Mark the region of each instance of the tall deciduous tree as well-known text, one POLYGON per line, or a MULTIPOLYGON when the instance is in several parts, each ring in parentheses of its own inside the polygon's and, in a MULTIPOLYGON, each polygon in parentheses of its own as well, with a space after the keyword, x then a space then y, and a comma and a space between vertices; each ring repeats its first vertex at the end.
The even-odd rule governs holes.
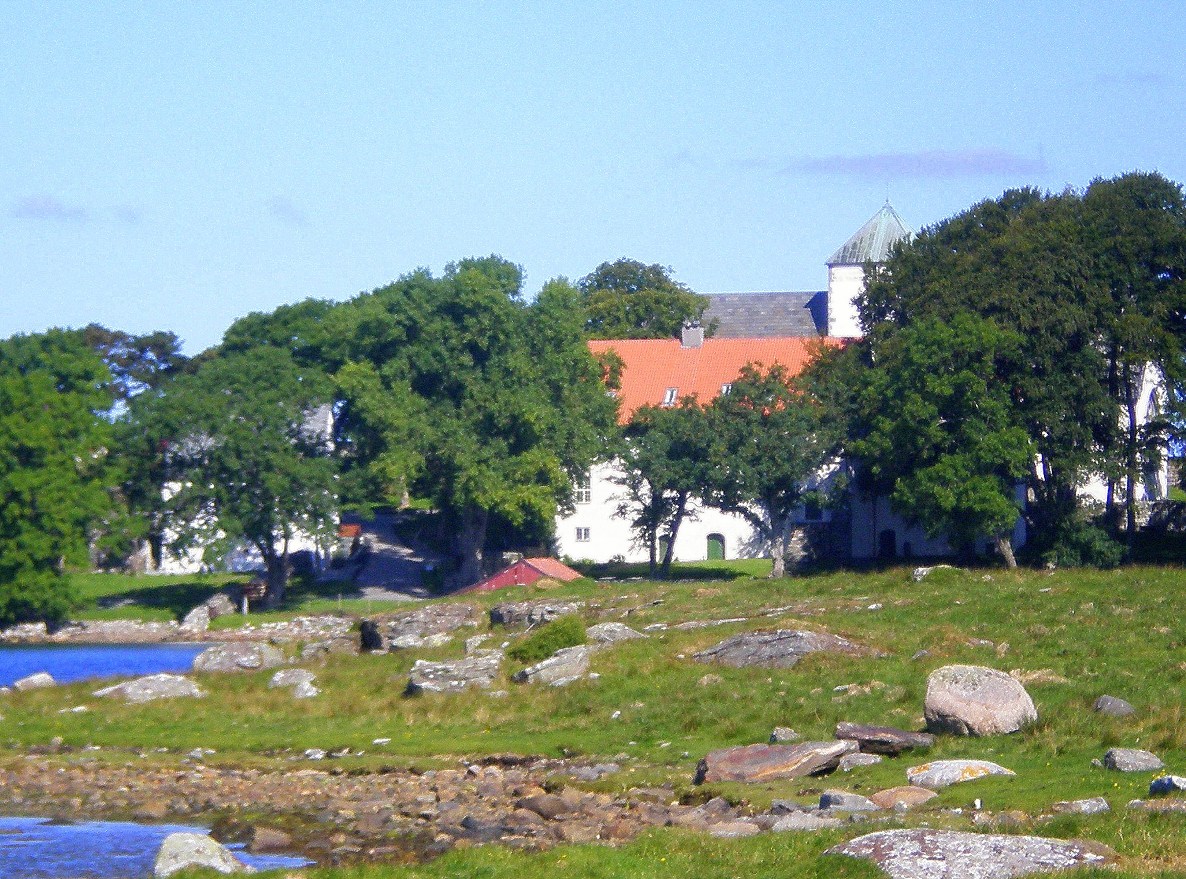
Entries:
POLYGON ((589 337, 603 339, 666 338, 678 336, 685 321, 700 321, 709 301, 673 278, 671 269, 658 264, 648 265, 632 259, 622 258, 616 261, 603 263, 578 282, 586 315, 586 330, 589 337))
POLYGON ((287 583, 289 543, 299 535, 323 535, 331 528, 337 505, 334 463, 326 418, 332 389, 321 373, 297 366, 289 352, 268 345, 250 351, 211 358, 192 375, 184 375, 171 384, 167 394, 147 402, 141 420, 144 439, 158 448, 160 466, 169 483, 164 500, 165 525, 174 538, 172 549, 180 554, 195 546, 223 550, 245 543, 257 549, 265 564, 268 584, 267 604, 276 607, 283 599, 287 583))
POLYGON ((622 453, 619 457, 623 473, 618 482, 626 490, 617 513, 629 520, 638 542, 647 548, 652 577, 658 568, 665 579, 669 574, 677 538, 682 524, 692 513, 696 500, 706 494, 715 467, 719 464, 721 451, 717 446, 717 436, 710 426, 708 414, 693 397, 686 397, 673 407, 644 406, 635 412, 626 427, 622 453))
POLYGON ((108 469, 110 426, 101 416, 112 404, 110 371, 77 332, 53 330, 43 334, 13 337, 0 343, 0 624, 32 619, 59 620, 70 607, 70 595, 62 574, 65 565, 87 562, 89 532, 111 510, 108 469))
POLYGON ((857 389, 860 427, 849 449, 867 471, 872 487, 888 496, 900 514, 922 525, 931 537, 944 535, 957 550, 970 550, 978 538, 991 537, 1008 567, 1016 567, 1010 536, 1020 511, 1015 487, 1028 471, 1034 452, 1002 377, 1010 374, 1020 340, 986 320, 964 312, 947 321, 919 320, 876 347, 874 359, 857 389))
POLYGON ((346 453, 369 476, 369 487, 396 504, 408 490, 431 499, 445 517, 454 539, 456 585, 466 585, 480 578, 488 525, 493 514, 514 525, 551 520, 559 504, 569 503, 573 481, 607 448, 606 438, 613 429, 614 405, 600 381, 600 368, 585 349, 576 291, 565 281, 548 283, 532 305, 523 300, 520 269, 497 256, 451 264, 441 279, 421 270, 351 302, 335 318, 347 363, 337 375, 345 394, 346 453))
POLYGON ((767 369, 748 364, 728 392, 713 401, 713 428, 723 442, 724 450, 715 470, 715 483, 710 502, 716 507, 745 516, 761 537, 773 562, 772 577, 785 576, 785 564, 796 515, 808 493, 819 492, 821 478, 838 454, 843 431, 841 421, 830 417, 830 411, 794 382, 786 368, 778 364, 767 369))

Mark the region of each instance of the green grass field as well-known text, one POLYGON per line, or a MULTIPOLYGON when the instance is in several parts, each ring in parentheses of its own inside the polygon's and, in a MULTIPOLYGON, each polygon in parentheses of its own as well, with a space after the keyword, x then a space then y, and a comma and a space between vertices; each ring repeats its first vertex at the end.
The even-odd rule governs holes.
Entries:
MULTIPOLYGON (((212 697, 202 704, 174 702, 131 707, 94 701, 86 684, 1 697, 0 760, 61 735, 68 745, 126 749, 169 747, 174 754, 200 746, 217 749, 214 763, 264 765, 310 747, 367 752, 338 762, 343 769, 443 765, 463 756, 509 753, 617 759, 623 771, 596 784, 604 791, 671 781, 680 795, 720 795, 761 808, 778 796, 812 802, 826 786, 866 793, 905 783, 905 767, 929 758, 967 757, 994 760, 1018 774, 948 788, 930 806, 963 808, 979 797, 987 810, 1039 813, 1056 801, 1104 795, 1115 811, 1096 818, 1067 818, 1021 831, 1092 838, 1115 847, 1124 857, 1118 876, 1186 875, 1186 816, 1126 813, 1124 803, 1146 794, 1150 773, 1113 773, 1091 765, 1111 746, 1152 749, 1176 774, 1186 774, 1186 626, 1186 575, 1178 568, 1133 567, 1114 571, 1061 571, 939 570, 915 584, 908 569, 823 575, 772 581, 725 564, 717 581, 701 565, 690 582, 584 581, 544 592, 528 587, 459 600, 483 605, 527 597, 578 598, 587 602, 586 621, 618 620, 640 629, 650 624, 744 617, 746 621, 686 631, 667 629, 599 653, 592 662, 600 678, 559 689, 500 684, 511 697, 495 699, 482 692, 406 699, 402 693, 413 659, 459 657, 468 628, 446 647, 381 656, 334 657, 315 669, 322 696, 301 703, 266 687, 268 673, 202 677, 212 697), (691 780, 698 759, 712 748, 765 741, 774 725, 792 726, 807 739, 829 739, 837 721, 848 720, 920 729, 927 673, 950 662, 986 665, 1023 675, 1040 714, 1038 723, 1019 734, 979 739, 942 737, 925 758, 898 758, 847 775, 755 785, 727 784, 694 789, 691 780), (695 663, 691 654, 735 633, 763 628, 820 628, 879 648, 884 657, 809 656, 791 670, 732 669, 695 663), (1139 709, 1135 717, 1117 721, 1091 712, 1091 702, 1103 693, 1124 697, 1139 709), (87 714, 59 713, 77 704, 91 705, 87 714)), ((726 841, 663 830, 616 850, 576 846, 533 855, 489 848, 455 853, 423 867, 316 872, 323 877, 453 876, 626 876, 874 876, 862 865, 818 855, 845 833, 726 841)), ((139 578, 132 594, 153 613, 169 613, 218 586, 217 580, 139 578)), ((121 594, 122 585, 96 577, 85 583, 90 600, 121 594)))

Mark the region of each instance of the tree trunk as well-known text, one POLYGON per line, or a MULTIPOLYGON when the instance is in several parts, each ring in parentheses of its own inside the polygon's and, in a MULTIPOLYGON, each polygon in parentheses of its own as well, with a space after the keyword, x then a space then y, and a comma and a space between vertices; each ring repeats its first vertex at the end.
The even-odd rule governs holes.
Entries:
POLYGON ((1007 568, 1011 570, 1017 568, 1017 564, 1010 538, 1005 535, 998 535, 993 538, 999 553, 1005 562, 1007 568))
POLYGON ((674 549, 679 529, 685 516, 688 499, 687 492, 680 492, 671 524, 668 543, 662 562, 661 571, 661 579, 668 579, 674 554, 674 549))
POLYGON ((265 562, 267 589, 264 604, 265 608, 271 610, 279 608, 283 602, 285 597, 288 576, 287 553, 287 542, 284 551, 279 553, 270 547, 263 553, 265 562))
POLYGON ((788 547, 790 530, 790 517, 786 516, 774 531, 774 536, 771 541, 772 569, 770 576, 773 579, 780 579, 786 577, 786 566, 785 561, 788 547))
POLYGON ((459 563, 458 569, 453 578, 455 588, 463 588, 479 581, 483 573, 482 564, 488 521, 488 511, 471 505, 462 513, 459 531, 455 536, 456 555, 459 563))

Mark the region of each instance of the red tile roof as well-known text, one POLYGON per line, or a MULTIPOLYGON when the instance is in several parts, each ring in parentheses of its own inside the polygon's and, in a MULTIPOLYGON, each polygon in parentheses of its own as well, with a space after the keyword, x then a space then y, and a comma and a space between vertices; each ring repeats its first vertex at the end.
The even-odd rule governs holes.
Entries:
POLYGON ((554 558, 548 557, 532 557, 524 559, 525 563, 538 571, 546 577, 566 582, 581 578, 583 575, 554 558))
POLYGON ((619 418, 625 422, 636 409, 646 404, 661 405, 668 388, 676 388, 677 400, 693 394, 703 403, 707 403, 720 394, 722 386, 737 379, 746 364, 753 363, 768 368, 779 363, 793 374, 801 373, 821 345, 834 346, 842 344, 840 339, 815 337, 776 337, 772 338, 709 338, 699 347, 683 347, 678 339, 642 340, 590 340, 587 345, 595 356, 612 349, 624 363, 618 395, 620 401, 619 418))

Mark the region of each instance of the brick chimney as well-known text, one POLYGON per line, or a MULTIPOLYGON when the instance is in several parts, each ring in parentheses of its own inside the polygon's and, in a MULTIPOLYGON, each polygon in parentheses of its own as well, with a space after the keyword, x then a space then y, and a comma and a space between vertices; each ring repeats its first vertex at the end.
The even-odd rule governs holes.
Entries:
POLYGON ((698 322, 688 322, 683 324, 681 331, 681 347, 686 348, 697 348, 702 347, 704 340, 704 331, 702 325, 698 322))

